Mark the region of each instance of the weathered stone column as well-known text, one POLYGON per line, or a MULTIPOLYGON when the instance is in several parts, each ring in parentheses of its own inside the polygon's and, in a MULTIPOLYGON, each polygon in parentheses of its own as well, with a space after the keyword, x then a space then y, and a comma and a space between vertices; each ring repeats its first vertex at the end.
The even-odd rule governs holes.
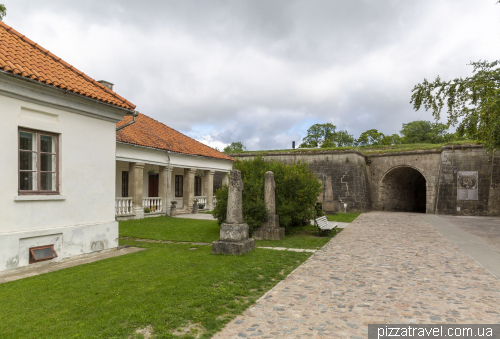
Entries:
POLYGON ((249 239, 249 229, 248 225, 243 223, 242 208, 242 196, 243 184, 240 171, 236 170, 232 170, 230 173, 226 223, 221 225, 220 236, 220 240, 212 243, 212 253, 217 254, 233 254, 240 255, 248 252, 254 249, 255 245, 254 239, 249 239))
POLYGON ((268 213, 268 220, 262 224, 263 225, 253 232, 252 237, 257 240, 279 240, 285 238, 285 228, 279 226, 279 217, 276 213, 275 198, 275 191, 276 187, 274 177, 274 173, 270 171, 265 173, 265 178, 264 199, 268 213))
POLYGON ((215 171, 211 170, 205 170, 204 173, 204 180, 203 184, 204 186, 203 188, 204 194, 207 198, 207 203, 206 207, 210 212, 213 208, 213 187, 214 175, 215 171))
MULTIPOLYGON (((169 211, 170 209, 170 202, 172 201, 172 197, 170 193, 167 200, 169 201, 164 200, 166 199, 167 191, 167 185, 168 171, 168 167, 166 166, 159 166, 159 197, 162 198, 162 212, 169 211)), ((172 168, 170 168, 170 179, 172 175, 172 168)))
POLYGON ((194 180, 196 169, 194 168, 186 168, 188 169, 184 169, 183 188, 183 210, 184 210, 188 213, 192 213, 192 209, 194 197, 194 180))
POLYGON ((224 171, 222 179, 222 186, 229 185, 229 178, 228 174, 230 173, 225 173, 224 171))
POLYGON ((144 176, 143 172, 145 165, 144 163, 129 163, 129 188, 131 192, 130 196, 132 197, 133 209, 134 214, 136 219, 140 219, 144 218, 144 210, 142 205, 143 197, 143 192, 144 176))

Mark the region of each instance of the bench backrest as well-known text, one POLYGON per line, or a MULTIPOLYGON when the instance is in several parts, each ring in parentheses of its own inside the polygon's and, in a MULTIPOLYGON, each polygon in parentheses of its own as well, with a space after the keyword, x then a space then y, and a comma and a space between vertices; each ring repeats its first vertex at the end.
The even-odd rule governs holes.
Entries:
POLYGON ((315 219, 317 225, 321 228, 323 226, 329 225, 328 221, 326 217, 327 216, 321 216, 323 217, 318 217, 320 218, 315 219))

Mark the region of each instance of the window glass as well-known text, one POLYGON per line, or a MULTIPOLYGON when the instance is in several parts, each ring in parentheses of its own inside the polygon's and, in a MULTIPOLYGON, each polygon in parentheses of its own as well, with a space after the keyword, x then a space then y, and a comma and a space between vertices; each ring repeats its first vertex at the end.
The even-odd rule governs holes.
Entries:
POLYGON ((58 137, 55 135, 47 135, 46 132, 28 131, 20 129, 19 134, 19 190, 21 194, 47 194, 47 192, 58 192, 58 177, 57 154, 58 137))
POLYGON ((36 153, 29 152, 25 152, 21 151, 20 154, 20 170, 36 171, 37 166, 36 165, 36 153))
POLYGON ((42 134, 40 138, 41 146, 41 152, 51 153, 55 153, 55 137, 51 136, 43 135, 42 134))
POLYGON ((181 175, 176 175, 175 178, 175 197, 183 197, 183 176, 181 175))
POLYGON ((36 135, 32 133, 26 132, 20 132, 20 149, 23 150, 36 151, 36 135))
POLYGON ((36 190, 37 186, 36 181, 36 172, 21 172, 20 175, 20 189, 23 190, 36 190))
POLYGON ((52 154, 43 154, 42 152, 41 157, 41 166, 40 170, 43 171, 55 171, 56 167, 56 156, 52 154))
POLYGON ((56 189, 56 173, 52 173, 48 172, 50 173, 41 173, 40 182, 41 185, 40 190, 45 191, 55 191, 56 189))
POLYGON ((128 197, 128 188, 129 172, 127 171, 122 171, 122 197, 128 197))
POLYGON ((36 260, 39 260, 51 257, 55 256, 54 255, 54 251, 49 247, 50 248, 34 249, 33 252, 36 258, 36 260))

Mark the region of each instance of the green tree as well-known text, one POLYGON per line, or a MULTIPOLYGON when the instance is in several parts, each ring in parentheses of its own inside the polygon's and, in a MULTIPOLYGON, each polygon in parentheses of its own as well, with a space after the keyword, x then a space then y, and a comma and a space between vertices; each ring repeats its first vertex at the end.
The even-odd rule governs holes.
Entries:
MULTIPOLYGON (((280 226, 285 227, 287 233, 295 226, 301 225, 304 220, 311 220, 315 214, 315 205, 322 186, 310 169, 307 163, 287 164, 279 162, 265 161, 263 157, 258 157, 253 160, 237 160, 233 167, 241 171, 244 188, 242 193, 243 197, 243 219, 249 225, 250 233, 262 224, 267 218, 267 213, 264 202, 264 188, 265 172, 271 170, 274 174, 276 185, 276 211, 280 218, 280 226)), ((216 199, 217 203, 213 213, 219 224, 225 222, 227 210, 227 198, 228 188, 225 186, 216 191, 216 199)))
POLYGON ((459 136, 466 136, 480 141, 489 149, 500 148, 500 60, 491 62, 481 61, 469 63, 474 67, 472 76, 445 81, 438 76, 432 83, 426 80, 414 87, 410 103, 412 103, 415 110, 419 110, 422 106, 427 110, 431 109, 436 121, 440 119, 442 110, 446 105, 448 120, 448 126, 458 125, 457 130, 459 136))
POLYGON ((372 145, 381 145, 382 141, 385 136, 384 134, 380 132, 379 133, 377 129, 371 129, 362 133, 358 139, 357 139, 356 143, 361 146, 372 145))
POLYGON ((0 4, 0 21, 3 21, 3 19, 6 15, 7 14, 7 10, 4 4, 0 4))
POLYGON ((323 124, 315 124, 310 127, 307 131, 307 135, 299 146, 301 148, 307 148, 320 147, 327 140, 333 140, 335 134, 336 126, 330 123, 323 124))
POLYGON ((247 149, 243 144, 242 142, 232 142, 232 143, 224 148, 223 152, 228 154, 231 153, 240 153, 246 151, 247 149))
POLYGON ((352 134, 351 136, 346 130, 342 130, 335 133, 334 139, 338 147, 353 146, 355 141, 355 140, 352 134))
POLYGON ((400 134, 402 135, 402 143, 406 144, 421 143, 441 143, 445 141, 444 136, 448 128, 446 124, 421 120, 417 120, 409 123, 403 124, 400 134))

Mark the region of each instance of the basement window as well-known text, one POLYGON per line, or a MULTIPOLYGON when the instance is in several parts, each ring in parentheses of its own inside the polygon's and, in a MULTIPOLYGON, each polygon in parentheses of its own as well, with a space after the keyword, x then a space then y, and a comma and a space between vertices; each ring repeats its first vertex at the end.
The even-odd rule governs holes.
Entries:
POLYGON ((54 249, 54 245, 47 245, 45 246, 33 247, 29 249, 29 262, 30 264, 48 260, 55 258, 57 255, 56 251, 54 249))

